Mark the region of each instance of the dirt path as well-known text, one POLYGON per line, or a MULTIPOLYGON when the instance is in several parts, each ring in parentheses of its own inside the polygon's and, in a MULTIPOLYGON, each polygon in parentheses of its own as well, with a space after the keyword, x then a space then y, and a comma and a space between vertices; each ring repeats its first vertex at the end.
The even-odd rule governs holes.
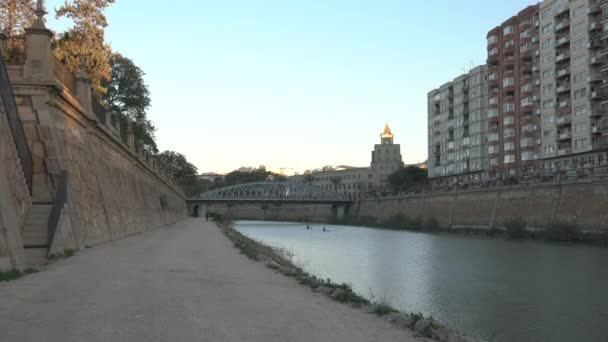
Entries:
POLYGON ((75 256, 49 266, 47 270, 10 283, 0 284, 0 341, 165 341, 169 342, 188 341, 303 341, 416 341, 408 332, 397 328, 382 320, 334 302, 299 285, 292 279, 276 274, 259 263, 251 261, 238 253, 216 227, 200 219, 190 219, 170 227, 83 251, 75 256))

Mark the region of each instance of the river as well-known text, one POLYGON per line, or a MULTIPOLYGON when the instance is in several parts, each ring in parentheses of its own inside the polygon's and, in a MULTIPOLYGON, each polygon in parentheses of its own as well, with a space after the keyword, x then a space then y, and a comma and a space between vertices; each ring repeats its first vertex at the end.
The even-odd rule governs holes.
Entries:
POLYGON ((347 226, 325 225, 329 232, 322 232, 323 225, 313 224, 311 230, 305 230, 306 224, 269 222, 240 221, 235 224, 236 229, 248 236, 272 246, 285 248, 294 254, 295 261, 317 276, 351 284, 356 291, 366 296, 372 294, 377 300, 384 299, 400 310, 407 312, 420 312, 429 315, 470 336, 495 341, 608 341, 608 249, 589 246, 541 243, 530 241, 517 241, 445 234, 437 235, 347 226))

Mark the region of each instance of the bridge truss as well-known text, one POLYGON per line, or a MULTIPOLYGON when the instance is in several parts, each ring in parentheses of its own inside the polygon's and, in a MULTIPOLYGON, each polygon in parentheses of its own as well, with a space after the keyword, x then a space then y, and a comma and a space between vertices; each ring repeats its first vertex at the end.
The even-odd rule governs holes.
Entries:
POLYGON ((352 201, 344 198, 333 192, 314 187, 292 182, 256 182, 232 186, 203 193, 196 197, 189 199, 189 202, 298 202, 327 203, 348 203, 352 201))

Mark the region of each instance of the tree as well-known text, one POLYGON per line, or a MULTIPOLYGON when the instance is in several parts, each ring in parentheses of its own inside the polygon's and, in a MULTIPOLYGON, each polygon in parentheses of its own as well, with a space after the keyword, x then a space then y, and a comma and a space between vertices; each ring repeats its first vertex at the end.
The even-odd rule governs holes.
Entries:
POLYGON ((155 128, 151 121, 147 119, 147 110, 151 103, 149 90, 143 78, 145 74, 131 59, 125 57, 118 53, 113 53, 110 58, 110 79, 101 83, 106 88, 106 92, 102 97, 108 105, 112 111, 118 115, 122 121, 131 121, 135 138, 143 143, 145 149, 156 154, 158 150, 155 140, 155 128))
POLYGON ((313 182, 316 181, 315 177, 311 174, 306 174, 303 178, 304 182, 308 185, 312 185, 313 182))
POLYGON ((31 26, 36 17, 34 13, 35 6, 36 4, 34 0, 0 0, 0 30, 9 37, 17 36, 23 34, 25 29, 31 26))
POLYGON ((192 164, 188 162, 185 156, 179 153, 172 151, 164 151, 158 155, 158 160, 160 169, 169 175, 178 182, 183 180, 189 177, 197 175, 198 168, 192 164))
POLYGON ((420 168, 416 166, 409 166, 395 172, 388 177, 389 183, 393 191, 402 191, 407 190, 415 186, 419 186, 424 184, 428 177, 428 170, 420 168))
POLYGON ((66 1, 56 12, 56 19, 66 17, 74 21, 74 26, 66 32, 59 36, 55 43, 54 53, 57 58, 64 63, 70 72, 74 72, 79 68, 81 56, 85 56, 86 63, 85 68, 91 78, 92 83, 97 94, 106 92, 100 81, 109 79, 110 71, 109 59, 111 51, 109 45, 105 43, 105 36, 104 29, 109 25, 102 11, 116 0, 74 0, 70 2, 66 1))
POLYGON ((333 183, 334 187, 336 193, 338 193, 338 191, 339 185, 342 181, 341 177, 333 177, 329 180, 333 183))

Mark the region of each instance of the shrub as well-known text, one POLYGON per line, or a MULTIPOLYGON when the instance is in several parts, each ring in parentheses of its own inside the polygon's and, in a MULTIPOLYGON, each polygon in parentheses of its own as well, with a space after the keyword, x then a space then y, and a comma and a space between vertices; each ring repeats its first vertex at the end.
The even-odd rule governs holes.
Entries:
POLYGON ((373 313, 377 315, 378 316, 382 316, 387 315, 392 313, 396 313, 399 312, 384 300, 379 303, 378 303, 374 306, 373 313))
POLYGON ((580 239, 581 235, 580 228, 576 224, 568 222, 556 222, 547 227, 544 232, 545 237, 550 240, 561 241, 575 241, 580 239))
POLYGON ((441 228, 438 220, 434 217, 428 217, 425 222, 424 225, 424 230, 430 232, 436 232, 440 231, 441 228))
POLYGON ((527 233, 526 229, 527 223, 523 218, 519 217, 518 218, 508 219, 504 221, 504 225, 506 229, 508 236, 514 239, 520 239, 526 237, 527 233))

